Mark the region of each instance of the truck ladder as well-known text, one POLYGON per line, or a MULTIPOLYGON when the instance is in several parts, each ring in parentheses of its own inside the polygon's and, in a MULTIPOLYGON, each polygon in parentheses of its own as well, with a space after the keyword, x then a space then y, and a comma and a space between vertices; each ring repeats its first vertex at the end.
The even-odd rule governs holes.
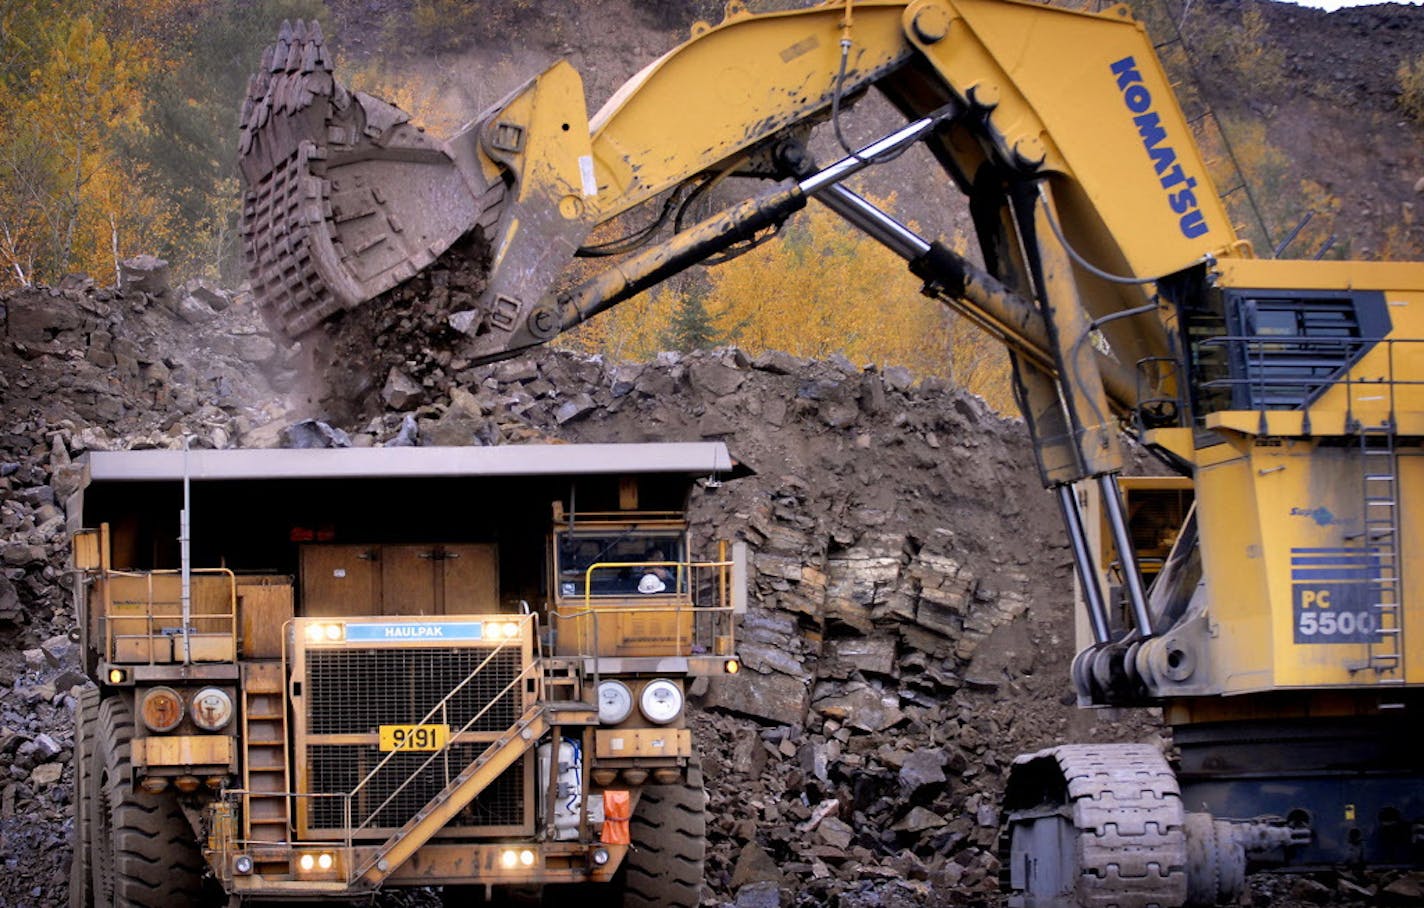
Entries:
POLYGON ((415 813, 402 828, 358 862, 350 876, 352 882, 360 881, 373 890, 401 866, 539 740, 550 726, 543 703, 536 703, 509 729, 490 745, 423 808, 415 813))
POLYGON ((1392 420, 1377 426, 1360 426, 1358 438, 1363 477, 1363 524, 1361 537, 1371 565, 1368 606, 1375 619, 1375 630, 1368 643, 1366 660, 1349 665, 1351 672, 1370 670, 1380 684, 1403 684, 1405 679, 1403 610, 1400 553, 1400 521, 1398 495, 1398 462, 1392 420))
MULTIPOLYGON (((243 766, 244 807, 243 812, 244 838, 255 846, 254 853, 260 852, 262 844, 291 842, 287 738, 287 728, 282 666, 276 662, 265 663, 247 663, 242 666, 242 727, 244 747, 243 766)), ((280 867, 265 868, 274 872, 288 873, 287 861, 283 860, 280 867)))

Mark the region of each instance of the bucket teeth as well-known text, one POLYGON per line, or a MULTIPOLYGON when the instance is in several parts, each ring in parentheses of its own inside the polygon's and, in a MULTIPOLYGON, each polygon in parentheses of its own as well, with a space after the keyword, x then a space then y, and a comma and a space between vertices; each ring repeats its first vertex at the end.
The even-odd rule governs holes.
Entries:
POLYGON ((477 225, 488 208, 498 204, 502 195, 489 193, 479 170, 463 174, 443 142, 405 125, 410 118, 397 107, 365 94, 353 95, 335 80, 319 24, 284 21, 275 42, 263 52, 261 69, 250 79, 240 118, 239 167, 244 186, 242 236, 248 272, 258 306, 277 332, 299 339, 339 312, 362 304, 404 280, 477 225))

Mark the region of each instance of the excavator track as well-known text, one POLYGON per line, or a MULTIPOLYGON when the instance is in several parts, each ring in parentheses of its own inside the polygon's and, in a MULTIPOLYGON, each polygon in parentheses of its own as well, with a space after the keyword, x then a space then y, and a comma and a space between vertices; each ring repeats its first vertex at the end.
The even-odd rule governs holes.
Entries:
POLYGON ((1003 888, 1016 908, 1087 906, 1121 908, 1180 908, 1187 900, 1184 815, 1178 782, 1158 749, 1147 745, 1110 744, 1102 745, 1064 745, 1017 758, 1005 797, 1006 821, 999 842, 1003 888))
POLYGON ((299 339, 339 313, 365 303, 422 271, 471 230, 490 226, 497 218, 505 192, 502 182, 487 183, 477 165, 459 166, 450 145, 425 135, 401 109, 364 93, 349 91, 335 80, 319 24, 284 23, 276 42, 265 50, 260 71, 251 78, 241 117, 239 165, 244 187, 241 233, 254 297, 269 324, 289 338, 299 339))

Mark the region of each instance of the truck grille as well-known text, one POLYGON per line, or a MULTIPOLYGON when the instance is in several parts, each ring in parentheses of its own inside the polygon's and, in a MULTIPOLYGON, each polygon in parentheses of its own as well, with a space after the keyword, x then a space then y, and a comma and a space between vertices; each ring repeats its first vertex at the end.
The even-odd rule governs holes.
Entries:
MULTIPOLYGON (((455 744, 432 763, 383 807, 385 800, 416 772, 428 757, 428 753, 397 753, 351 802, 351 826, 378 837, 402 826, 487 747, 482 743, 473 745, 455 744)), ((386 755, 373 746, 310 745, 307 750, 312 792, 350 792, 386 755)), ((472 802, 447 828, 471 829, 522 824, 524 817, 524 758, 520 759, 472 802)), ((308 814, 308 827, 314 831, 335 832, 345 829, 343 798, 320 798, 312 800, 308 814)))
MULTIPOLYGON (((351 829, 358 837, 387 835, 403 825, 488 747, 488 742, 514 725, 523 712, 524 684, 509 686, 522 670, 519 648, 493 652, 487 647, 375 647, 356 649, 306 649, 302 711, 305 724, 306 770, 302 792, 339 795, 353 791, 387 756, 391 757, 349 803, 351 829), (388 753, 379 750, 379 728, 383 725, 415 725, 468 676, 469 680, 430 721, 448 725, 452 738, 463 729, 488 740, 454 743, 421 770, 430 752, 388 753), (338 735, 358 740, 337 742, 324 737, 338 735)), ((526 822, 525 788, 531 772, 523 757, 493 783, 447 827, 447 834, 520 826, 526 822)), ((315 836, 331 835, 347 829, 343 797, 306 799, 306 829, 315 836)))
MULTIPOLYGON (((308 734, 375 734, 380 725, 416 723, 490 656, 490 650, 482 648, 416 649, 372 648, 347 650, 308 650, 307 655, 306 725, 308 734)), ((431 721, 447 723, 453 732, 460 729, 516 677, 521 667, 518 649, 496 651, 486 666, 447 703, 446 717, 434 716, 431 721)), ((469 730, 479 732, 502 732, 514 724, 522 713, 520 688, 517 684, 495 702, 469 730)))

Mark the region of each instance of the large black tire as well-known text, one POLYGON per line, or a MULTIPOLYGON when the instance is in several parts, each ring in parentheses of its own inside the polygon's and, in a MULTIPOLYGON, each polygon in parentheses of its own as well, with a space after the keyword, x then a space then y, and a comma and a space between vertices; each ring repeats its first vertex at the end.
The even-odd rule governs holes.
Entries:
POLYGON ((699 905, 706 851, 706 816, 707 800, 700 763, 693 760, 683 781, 670 785, 645 786, 630 822, 631 847, 622 867, 624 908, 695 908, 699 905))
POLYGON ((133 710, 126 697, 119 695, 102 701, 98 707, 97 749, 94 755, 92 780, 95 785, 92 861, 94 905, 98 908, 194 908, 203 904, 202 858, 199 843, 171 788, 156 796, 133 786, 131 747, 134 730, 133 710))
POLYGON ((70 908, 93 908, 94 901, 91 865, 95 796, 92 778, 100 697, 98 689, 92 685, 85 685, 81 690, 75 713, 73 772, 74 789, 72 803, 73 822, 71 867, 68 897, 70 908))

